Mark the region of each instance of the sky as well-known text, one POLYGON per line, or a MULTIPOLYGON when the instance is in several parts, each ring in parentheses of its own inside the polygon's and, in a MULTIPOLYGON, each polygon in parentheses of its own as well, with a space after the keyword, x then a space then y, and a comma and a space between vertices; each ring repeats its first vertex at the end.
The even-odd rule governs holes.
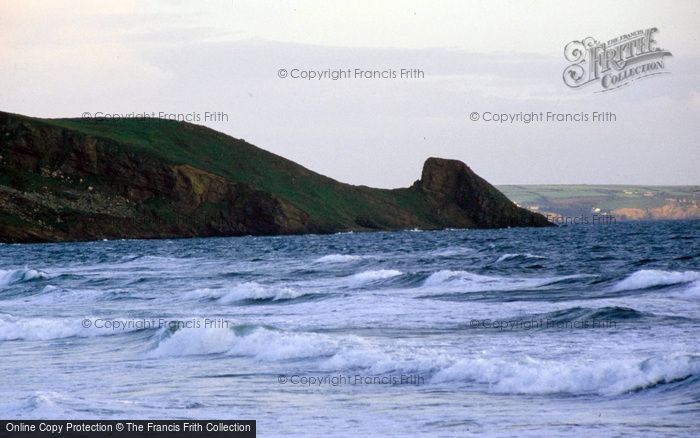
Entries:
POLYGON ((0 0, 0 110, 40 117, 81 117, 82 113, 133 114, 140 113, 197 114, 224 112, 228 120, 200 120, 196 122, 245 140, 340 181, 386 188, 407 186, 420 177, 421 164, 430 156, 460 159, 493 184, 700 184, 700 39, 700 2, 688 1, 374 1, 250 1, 188 2, 182 1, 120 2, 0 0), (564 56, 565 44, 591 36, 603 42, 651 26, 658 28, 657 45, 673 54, 664 58, 666 74, 646 78, 611 92, 597 93, 593 87, 567 88, 561 77, 569 63, 564 56), (529 113, 586 114, 613 112, 616 121, 596 122, 499 123, 483 120, 487 113, 529 113), (292 72, 350 69, 400 72, 402 68, 422 70, 422 77, 326 80, 291 78, 292 72), (469 118, 476 111, 479 121, 469 118))

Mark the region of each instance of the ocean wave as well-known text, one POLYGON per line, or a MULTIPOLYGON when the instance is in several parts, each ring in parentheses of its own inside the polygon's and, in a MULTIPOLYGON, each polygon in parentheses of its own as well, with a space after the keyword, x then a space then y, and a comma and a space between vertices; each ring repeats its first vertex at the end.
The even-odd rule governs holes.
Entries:
POLYGON ((700 378, 700 356, 679 354, 668 357, 658 356, 645 358, 614 360, 607 359, 582 361, 544 360, 527 357, 509 360, 482 357, 463 359, 457 359, 447 354, 422 348, 399 349, 390 353, 362 342, 340 349, 336 354, 319 362, 319 369, 328 372, 334 372, 361 369, 370 374, 413 373, 423 376, 428 384, 460 383, 484 385, 482 389, 486 392, 513 394, 557 394, 613 396, 653 388, 657 386, 681 381, 691 378, 700 378))
POLYGON ((264 284, 253 281, 241 283, 231 287, 198 289, 182 294, 177 299, 181 301, 213 301, 223 304, 231 304, 248 301, 281 301, 321 297, 326 294, 330 295, 330 292, 323 292, 330 289, 341 288, 355 288, 378 284, 382 282, 402 275, 402 271, 387 269, 362 271, 348 276, 318 280, 284 283, 280 285, 264 284))
POLYGON ((251 300, 255 301, 260 300, 267 300, 274 301, 295 299, 307 295, 303 291, 290 287, 286 287, 269 285, 265 285, 255 282, 245 282, 229 288, 217 289, 199 289, 185 293, 181 297, 182 300, 211 301, 216 301, 222 304, 232 304, 237 302, 251 300))
POLYGON ((254 357, 259 360, 268 361, 276 361, 324 356, 336 353, 339 344, 329 336, 313 333, 296 333, 271 330, 263 328, 259 328, 245 336, 241 336, 228 352, 229 355, 236 355, 254 357))
POLYGON ((21 270, 0 270, 0 287, 7 286, 11 284, 26 282, 38 279, 46 278, 47 274, 43 272, 37 270, 31 269, 25 269, 21 270))
POLYGON ((244 327, 242 328, 212 328, 180 329, 170 336, 161 340, 154 349, 147 353, 147 357, 154 358, 198 355, 223 354, 230 356, 241 356, 254 358, 261 361, 270 362, 314 357, 333 354, 337 351, 338 344, 328 336, 312 333, 297 333, 274 330, 261 327, 244 327))
POLYGON ((611 306, 598 308, 575 307, 543 314, 538 317, 556 322, 585 321, 602 321, 607 320, 612 321, 641 319, 655 316, 654 314, 646 312, 641 312, 629 307, 611 306))
POLYGON ((386 374, 398 372, 405 373, 413 373, 430 375, 454 363, 454 359, 449 356, 422 346, 412 348, 408 347, 390 352, 385 351, 380 348, 369 343, 363 339, 357 339, 351 345, 347 345, 330 357, 323 360, 319 363, 319 369, 328 372, 332 372, 356 370, 362 370, 368 374, 386 374))
POLYGON ((15 403, 7 404, 0 406, 0 415, 12 418, 24 418, 30 413, 32 417, 45 418, 49 418, 60 417, 67 414, 72 415, 76 415, 60 405, 67 400, 67 397, 57 392, 51 391, 37 391, 31 395, 17 400, 15 403))
POLYGON ((457 330, 471 329, 469 330, 479 329, 507 331, 511 332, 518 331, 529 331, 533 330, 582 328, 593 329, 617 329, 617 324, 647 319, 685 321, 685 318, 678 316, 657 315, 650 312, 643 312, 627 307, 609 306, 600 308, 574 307, 550 312, 489 319, 473 320, 468 324, 460 324, 456 326, 457 330), (478 320, 478 324, 473 323, 478 320))
POLYGON ((265 363, 292 361, 304 359, 314 361, 313 367, 323 373, 347 372, 361 370, 369 375, 382 375, 396 373, 415 373, 424 377, 429 385, 437 385, 457 383, 483 385, 481 389, 486 392, 510 394, 556 394, 612 396, 649 389, 662 385, 700 377, 700 357, 681 354, 643 358, 570 360, 548 360, 525 357, 508 360, 492 357, 456 358, 439 350, 427 349, 423 346, 411 345, 394 346, 389 349, 375 345, 365 339, 353 336, 337 337, 330 335, 306 332, 297 333, 261 327, 242 326, 231 328, 209 329, 181 329, 169 336, 161 338, 153 349, 146 353, 147 358, 160 358, 202 355, 218 355, 250 358, 265 363))
POLYGON ((177 331, 169 337, 166 337, 159 341, 155 348, 147 353, 147 358, 174 357, 223 353, 229 350, 235 341, 236 337, 235 333, 228 328, 184 328, 177 331))
POLYGON ((362 285, 399 276, 403 274, 401 271, 392 269, 382 269, 378 270, 370 270, 357 273, 344 278, 347 284, 351 286, 355 286, 362 285))
POLYGON ((96 290, 76 289, 77 290, 63 288, 50 284, 43 287, 39 294, 15 296, 9 299, 24 302, 30 302, 33 304, 39 304, 43 305, 54 304, 79 303, 84 303, 88 301, 94 301, 105 298, 114 298, 114 292, 96 290))
POLYGON ((692 271, 683 271, 641 270, 633 273, 624 279, 618 282, 612 287, 612 291, 616 292, 634 290, 642 290, 655 287, 676 285, 696 282, 700 282, 700 272, 692 271))
POLYGON ((498 263, 513 259, 545 259, 548 257, 533 254, 529 253, 507 253, 500 256, 496 261, 498 263))
POLYGON ((641 360, 636 359, 592 361, 588 363, 551 361, 528 358, 519 361, 481 358, 461 360, 435 374, 431 379, 431 383, 460 382, 474 382, 486 385, 489 392, 517 394, 553 394, 562 393, 578 395, 591 394, 610 396, 633 392, 697 376, 700 371, 700 362, 696 356, 678 355, 669 358, 661 357, 654 357, 641 360))
POLYGON ((181 294, 177 299, 181 301, 212 301, 216 300, 220 298, 226 293, 226 289, 219 289, 203 288, 201 289, 197 289, 181 294))
POLYGON ((435 250, 427 252, 430 256, 439 257, 451 257, 475 252, 475 250, 471 248, 465 247, 457 247, 451 246, 444 248, 435 250))
POLYGON ((429 289, 437 287, 439 291, 444 292, 444 287, 453 288, 457 288, 461 292, 471 292, 494 291, 528 289, 554 284, 562 281, 586 277, 588 275, 577 275, 546 277, 512 277, 490 276, 482 275, 464 271, 441 270, 433 273, 425 279, 422 286, 429 289))
POLYGON ((362 259, 363 257, 358 255, 336 254, 329 254, 316 259, 314 262, 317 263, 344 263, 356 261, 362 259))
POLYGON ((256 282, 246 282, 234 287, 229 290, 222 296, 217 301, 223 304, 228 304, 246 300, 288 300, 298 298, 306 294, 304 292, 290 287, 286 287, 262 285, 256 282))
MULTIPOLYGON (((109 336, 131 331, 137 331, 137 328, 128 328, 124 330, 115 330, 103 327, 97 328, 92 323, 90 327, 84 327, 82 319, 34 318, 21 318, 10 315, 0 315, 0 341, 11 341, 24 340, 28 341, 43 340, 52 340, 76 337, 83 338, 103 336, 109 336)), ((86 318, 92 322, 94 319, 86 318)))
POLYGON ((423 347, 388 353, 357 336, 336 336, 309 332, 293 332, 257 326, 235 326, 226 328, 216 328, 180 329, 170 335, 168 331, 163 331, 156 346, 145 355, 149 358, 159 358, 204 355, 220 355, 251 358, 261 362, 272 363, 304 359, 314 360, 319 370, 329 372, 356 369, 370 370, 374 373, 385 373, 397 370, 437 370, 439 365, 446 366, 450 363, 447 358, 427 352, 423 347))

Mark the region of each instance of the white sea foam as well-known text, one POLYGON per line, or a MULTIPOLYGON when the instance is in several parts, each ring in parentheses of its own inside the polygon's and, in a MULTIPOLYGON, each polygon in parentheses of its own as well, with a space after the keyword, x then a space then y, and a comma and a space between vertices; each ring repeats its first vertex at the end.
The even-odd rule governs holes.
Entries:
POLYGON ((700 272, 692 271, 685 271, 681 272, 677 271, 649 270, 641 270, 633 273, 624 279, 613 285, 612 290, 616 291, 641 290, 658 286, 667 286, 695 282, 700 281, 700 272))

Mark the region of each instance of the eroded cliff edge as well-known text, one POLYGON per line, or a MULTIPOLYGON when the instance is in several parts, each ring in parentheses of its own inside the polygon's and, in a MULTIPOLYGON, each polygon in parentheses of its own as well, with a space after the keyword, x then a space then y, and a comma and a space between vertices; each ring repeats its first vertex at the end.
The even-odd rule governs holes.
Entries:
POLYGON ((388 190, 348 185, 323 176, 245 142, 201 126, 162 120, 134 120, 108 121, 65 119, 40 119, 0 112, 0 242, 36 242, 128 238, 154 238, 321 233, 378 230, 550 226, 544 217, 516 206, 501 193, 460 161, 430 158, 425 162, 420 180, 408 188, 388 190))

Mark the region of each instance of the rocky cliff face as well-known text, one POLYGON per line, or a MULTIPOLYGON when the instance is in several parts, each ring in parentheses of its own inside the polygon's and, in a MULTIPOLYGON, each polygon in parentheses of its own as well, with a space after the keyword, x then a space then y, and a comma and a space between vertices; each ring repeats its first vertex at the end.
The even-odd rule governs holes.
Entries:
POLYGON ((150 126, 124 124, 106 128, 72 120, 52 121, 0 113, 0 241, 15 242, 82 240, 109 238, 140 238, 317 233, 355 230, 412 228, 542 226, 550 225, 542 216, 520 209, 459 161, 432 158, 426 161, 421 180, 409 189, 383 190, 349 186, 322 176, 245 143, 207 129, 180 123, 170 123, 154 133, 150 126), (195 138, 215 147, 214 153, 233 155, 232 164, 216 163, 211 157, 198 155, 182 138, 195 138), (156 144, 149 138, 161 138, 165 132, 170 142, 156 144), (189 153, 199 165, 183 161, 183 151, 189 153))
POLYGON ((455 223, 463 220, 466 226, 474 226, 484 228, 493 228, 527 226, 547 226, 548 222, 543 216, 518 207, 493 186, 473 172, 467 165, 460 161, 436 158, 429 158, 424 165, 421 179, 418 183, 418 187, 427 194, 428 199, 446 223, 455 223))

